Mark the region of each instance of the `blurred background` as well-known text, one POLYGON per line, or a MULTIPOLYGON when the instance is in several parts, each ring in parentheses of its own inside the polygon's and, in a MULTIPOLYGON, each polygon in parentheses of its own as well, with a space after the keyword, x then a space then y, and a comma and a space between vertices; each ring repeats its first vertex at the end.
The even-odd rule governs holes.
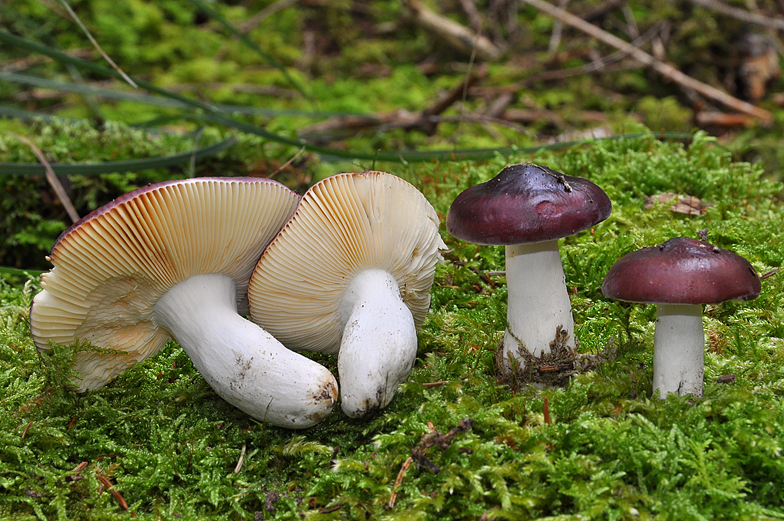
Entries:
POLYGON ((768 176, 780 181, 784 175, 781 141, 784 99, 779 61, 784 25, 784 1, 654 0, 643 2, 615 0, 560 0, 548 4, 538 0, 428 0, 386 1, 319 0, 231 1, 185 0, 14 0, 0 5, 0 181, 4 187, 0 203, 0 266, 36 270, 49 268, 44 258, 56 237, 77 218, 138 186, 166 179, 208 175, 273 177, 301 193, 320 178, 343 170, 412 168, 418 161, 482 161, 499 154, 525 160, 525 152, 541 147, 577 147, 581 141, 651 131, 666 139, 687 140, 693 131, 704 130, 733 152, 735 160, 762 163, 768 176), (48 180, 43 162, 53 165, 48 180))

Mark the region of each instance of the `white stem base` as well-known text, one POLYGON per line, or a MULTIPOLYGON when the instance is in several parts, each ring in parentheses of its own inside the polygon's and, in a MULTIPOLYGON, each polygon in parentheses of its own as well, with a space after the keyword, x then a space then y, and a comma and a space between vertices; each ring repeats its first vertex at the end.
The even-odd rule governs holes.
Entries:
POLYGON ((154 306, 154 319, 156 324, 168 330, 180 344, 206 381, 221 398, 256 419, 279 426, 291 428, 305 428, 316 424, 330 412, 337 398, 337 382, 328 370, 315 362, 287 349, 270 334, 238 314, 235 284, 231 278, 223 275, 213 274, 194 276, 172 287, 154 306))
POLYGON ((704 360, 704 332, 702 320, 702 305, 686 305, 658 304, 657 309, 657 316, 654 339, 653 382, 654 393, 658 389, 660 398, 664 399, 670 391, 681 396, 688 395, 703 396, 704 360))
POLYGON ((508 293, 508 328, 504 335, 503 360, 508 363, 510 355, 520 364, 524 366, 524 361, 518 352, 518 347, 537 357, 550 351, 550 344, 555 338, 558 325, 568 334, 567 346, 575 347, 574 324, 571 305, 566 286, 557 240, 529 244, 510 245, 506 247, 506 273, 508 293))
POLYGON ((341 302, 340 316, 344 329, 338 357, 338 368, 341 384, 341 407, 349 417, 360 417, 385 407, 390 403, 398 387, 409 375, 414 365, 417 349, 417 336, 412 314, 401 298, 397 281, 388 271, 377 269, 368 269, 357 274, 348 286, 341 302))

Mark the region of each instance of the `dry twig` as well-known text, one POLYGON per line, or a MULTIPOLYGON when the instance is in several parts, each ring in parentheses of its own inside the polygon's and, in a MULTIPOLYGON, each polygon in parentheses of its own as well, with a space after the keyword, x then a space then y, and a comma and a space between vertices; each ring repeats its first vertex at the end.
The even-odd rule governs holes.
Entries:
POLYGON ((238 462, 234 470, 234 474, 238 474, 241 470, 243 465, 244 459, 246 452, 246 444, 243 444, 238 462))
POLYGON ((700 6, 723 14, 742 21, 748 23, 778 30, 784 31, 784 20, 767 16, 764 16, 725 4, 717 0, 689 0, 693 3, 700 6))
POLYGON ((418 0, 407 0, 405 4, 408 17, 418 26, 440 37, 456 50, 468 55, 476 54, 477 59, 487 61, 495 61, 501 58, 503 53, 491 40, 452 20, 438 14, 422 5, 418 0))
POLYGON ((667 78, 682 86, 693 90, 709 98, 717 101, 734 110, 752 115, 767 123, 772 122, 772 114, 768 111, 738 99, 716 88, 701 82, 690 77, 674 67, 658 60, 651 55, 627 42, 565 11, 554 6, 543 0, 525 0, 528 4, 553 17, 599 40, 620 50, 626 51, 634 59, 652 68, 667 78))
POLYGON ((714 126, 723 127, 739 127, 750 126, 755 122, 754 118, 747 114, 731 113, 725 113, 713 111, 700 111, 695 116, 696 124, 700 127, 714 126))
POLYGON ((393 486, 393 491, 387 506, 390 509, 394 508, 397 495, 397 490, 402 483, 404 477, 412 462, 416 461, 418 466, 423 466, 434 473, 438 473, 441 469, 429 460, 425 455, 425 451, 434 446, 444 449, 448 448, 456 435, 471 430, 474 419, 470 418, 464 418, 459 422, 457 426, 444 435, 437 430, 428 422, 430 432, 423 434, 417 446, 411 450, 411 454, 403 463, 393 486))
POLYGON ((610 12, 619 7, 625 4, 627 0, 608 0, 603 4, 580 15, 580 18, 587 22, 592 23, 602 19, 610 12))
POLYGON ((101 55, 122 78, 134 88, 138 88, 138 86, 104 51, 92 35, 83 24, 81 20, 72 9, 66 0, 61 0, 61 2, 74 22, 80 27, 91 43, 101 55))
POLYGON ((98 474, 98 478, 101 482, 112 495, 118 503, 122 510, 128 510, 128 504, 124 499, 120 492, 115 489, 114 486, 109 479, 102 475, 98 474))
POLYGON ((544 396, 543 403, 543 409, 544 423, 550 426, 551 422, 549 404, 549 398, 546 396, 544 396))
POLYGON ((278 1, 266 7, 247 20, 240 29, 243 34, 247 34, 249 32, 261 23, 267 18, 297 3, 298 0, 278 0, 278 1))
MULTIPOLYGON (((351 134, 365 129, 378 127, 389 128, 402 128, 408 130, 419 130, 429 135, 434 134, 439 122, 449 120, 438 116, 463 97, 469 88, 485 77, 487 73, 487 68, 479 67, 472 73, 464 77, 463 81, 438 98, 433 104, 418 113, 414 113, 404 110, 400 110, 368 116, 343 116, 329 119, 302 129, 299 136, 324 139, 326 134, 338 132, 351 134)), ((457 119, 465 120, 466 116, 461 116, 457 119)), ((488 117, 482 117, 484 122, 488 117)))
POLYGON ((40 163, 44 166, 46 173, 46 178, 74 224, 79 220, 79 216, 74 207, 64 188, 57 177, 43 153, 32 141, 25 137, 9 132, 9 134, 25 144, 33 151, 40 163))

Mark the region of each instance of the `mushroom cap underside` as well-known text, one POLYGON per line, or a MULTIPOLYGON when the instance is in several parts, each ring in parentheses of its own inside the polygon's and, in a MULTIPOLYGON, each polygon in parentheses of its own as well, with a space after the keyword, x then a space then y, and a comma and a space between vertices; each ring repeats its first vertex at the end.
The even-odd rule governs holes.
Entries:
POLYGON ((757 297, 762 289, 758 274, 746 259, 735 253, 698 240, 684 237, 675 237, 657 246, 648 247, 629 253, 617 261, 609 270, 602 285, 602 293, 609 298, 633 302, 669 304, 712 304, 730 300, 749 300, 757 297))
POLYGON ((42 290, 34 299, 31 311, 31 332, 38 351, 50 349, 50 341, 64 346, 84 341, 104 351, 80 350, 75 354, 75 370, 84 378, 76 383, 79 390, 99 388, 135 364, 159 351, 171 337, 153 322, 153 308, 158 299, 170 288, 194 275, 216 273, 227 275, 235 281, 238 298, 245 299, 250 275, 263 249, 290 217, 299 199, 297 194, 278 182, 252 178, 198 178, 162 183, 142 188, 123 196, 83 218, 56 241, 49 258, 54 267, 41 278, 42 290))
POLYGON ((458 195, 450 207, 446 221, 447 231, 457 238, 478 244, 505 245, 541 242, 565 237, 586 229, 606 219, 611 213, 612 205, 606 193, 594 183, 582 178, 564 175, 547 167, 533 164, 515 164, 504 168, 499 174, 489 181, 472 186, 458 195))
POLYGON ((252 319, 290 348, 337 354, 343 333, 340 323, 340 302, 347 285, 362 270, 374 268, 386 270, 396 279, 402 299, 412 313, 416 327, 420 327, 429 308, 431 287, 436 265, 443 261, 439 251, 446 248, 439 233, 439 221, 435 211, 427 200, 413 185, 391 174, 373 171, 333 175, 313 185, 303 197, 293 217, 264 252, 250 281, 249 298, 252 319))

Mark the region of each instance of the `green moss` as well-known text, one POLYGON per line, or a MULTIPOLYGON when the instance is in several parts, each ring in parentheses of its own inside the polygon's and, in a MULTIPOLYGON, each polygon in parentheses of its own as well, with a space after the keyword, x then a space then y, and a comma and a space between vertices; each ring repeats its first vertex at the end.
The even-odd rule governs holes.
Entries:
MULTIPOLYGON (((744 254, 760 272, 780 266, 784 255, 779 227, 784 211, 774 197, 780 186, 761 179, 761 168, 736 161, 701 134, 689 146, 662 143, 652 138, 604 141, 561 153, 545 153, 529 158, 565 172, 587 177, 604 187, 615 203, 609 220, 562 242, 567 285, 577 288, 572 299, 581 351, 595 352, 614 341, 618 356, 596 371, 578 376, 564 389, 527 389, 515 394, 494 381, 493 353, 505 325, 506 293, 503 278, 482 275, 503 268, 503 249, 471 245, 442 234, 452 250, 436 273, 431 313, 419 334, 420 352, 414 371, 386 411, 364 421, 349 420, 338 410, 313 429, 296 433, 255 423, 217 398, 175 343, 103 389, 80 395, 56 385, 65 363, 40 364, 27 329, 28 307, 36 285, 0 287, 0 518, 106 519, 127 516, 112 495, 102 490, 98 475, 110 479, 138 519, 294 519, 479 519, 531 519, 551 516, 561 519, 763 519, 784 517, 784 459, 784 353, 781 276, 766 278, 758 300, 709 306, 704 317, 710 340, 706 361, 705 398, 651 399, 653 308, 609 301, 600 294, 600 283, 609 266, 627 251, 706 228, 711 241, 744 254), (446 432, 468 416, 476 421, 446 448, 433 447, 425 453, 439 473, 412 464, 396 489, 393 485, 408 454, 430 427, 446 432), (715 205, 699 217, 676 215, 663 206, 645 211, 643 196, 662 191, 690 192, 715 205), (549 397, 552 424, 544 424, 543 397, 549 397), (736 374, 734 384, 716 384, 718 375, 736 374), (69 477, 80 462, 88 462, 78 480, 69 477), (397 494, 394 509, 388 506, 393 488, 397 494)), ((458 191, 493 176, 507 161, 500 158, 483 164, 437 164, 403 168, 380 165, 416 183, 443 217, 458 191)))

